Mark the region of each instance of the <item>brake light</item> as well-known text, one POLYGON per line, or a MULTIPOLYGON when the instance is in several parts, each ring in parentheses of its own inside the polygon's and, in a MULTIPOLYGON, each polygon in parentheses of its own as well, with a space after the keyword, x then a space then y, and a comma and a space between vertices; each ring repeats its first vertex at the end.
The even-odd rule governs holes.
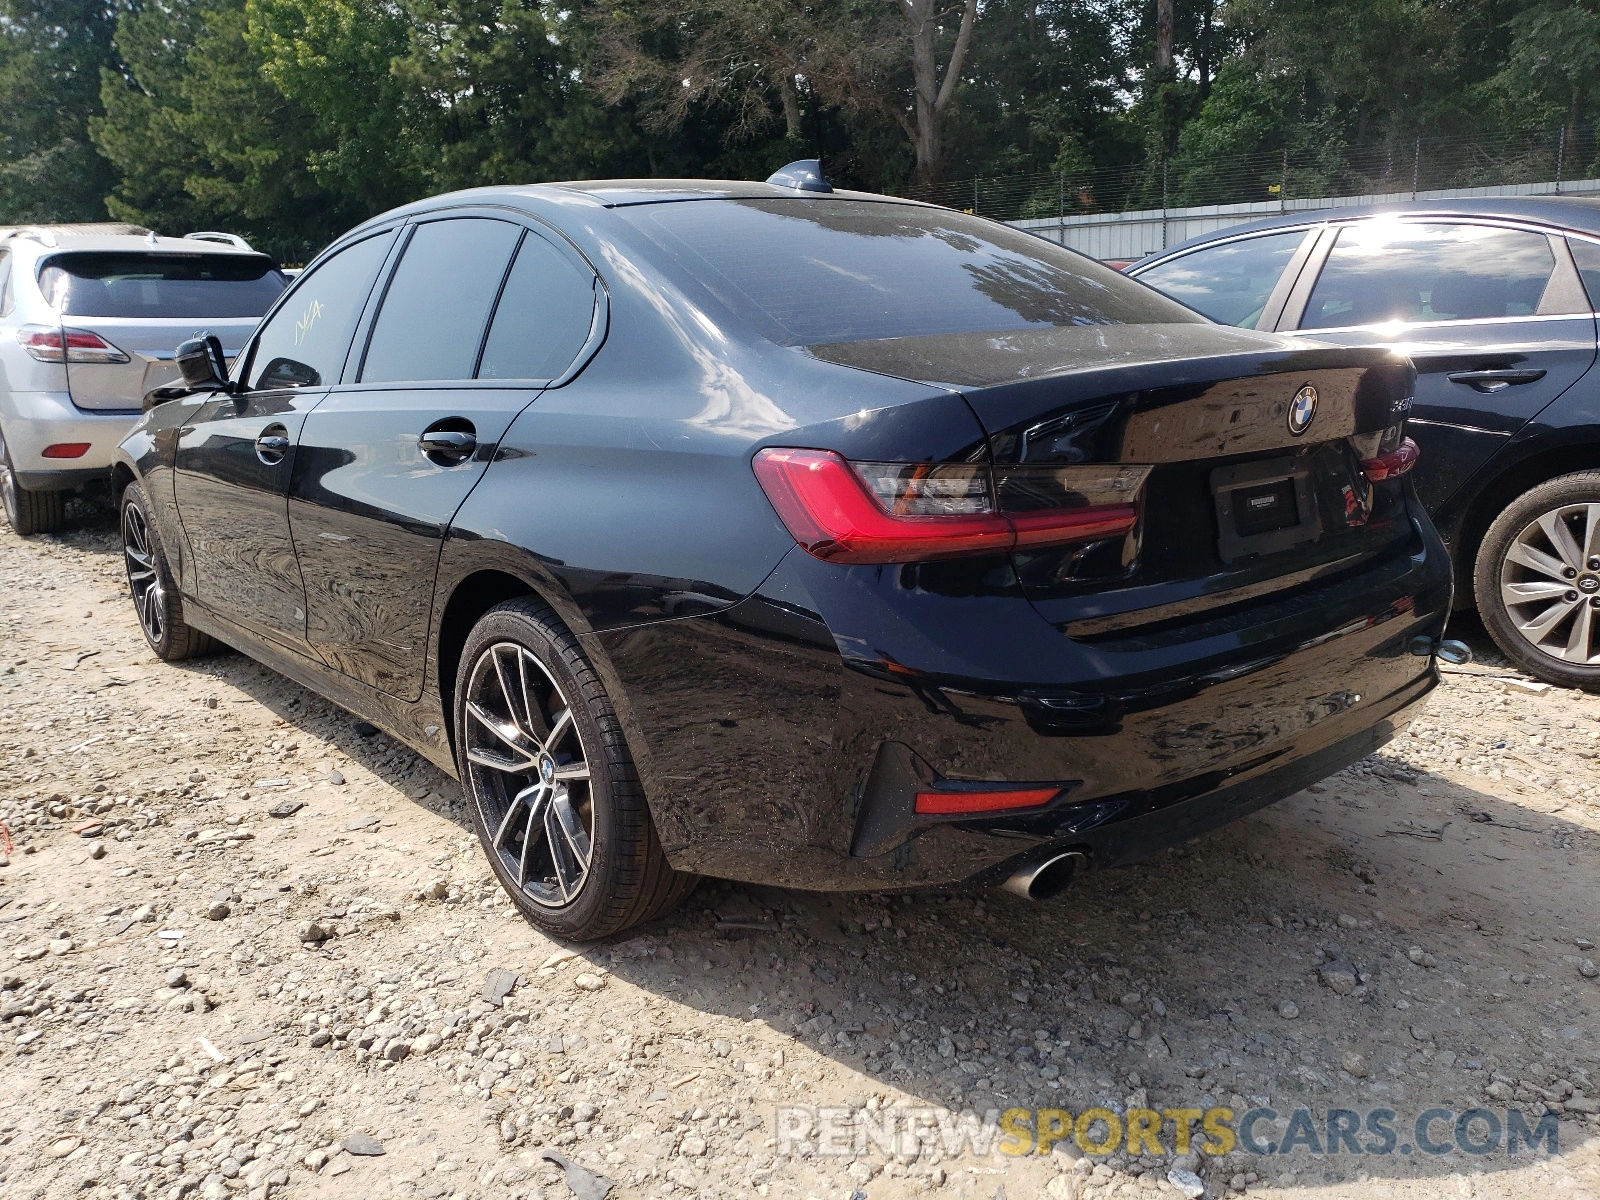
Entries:
POLYGON ((1039 807, 1054 799, 1061 791, 1060 787, 1002 790, 985 790, 980 787, 971 789, 918 792, 915 798, 915 810, 918 814, 939 815, 977 814, 1039 807))
POLYGON ((1407 437, 1402 439, 1396 448, 1370 459, 1364 459, 1361 464, 1363 473, 1369 481, 1376 483, 1395 478, 1407 473, 1414 467, 1420 456, 1419 448, 1413 440, 1407 437))
POLYGON ((90 447, 91 443, 60 443, 47 446, 41 451, 41 457, 49 459, 75 459, 83 456, 90 447))
POLYGON ((18 330, 17 339, 24 350, 35 360, 54 363, 119 364, 130 362, 130 356, 94 332, 37 325, 26 325, 18 330))
POLYGON ((1128 534, 1138 522, 1137 496, 1151 468, 1118 464, 1065 467, 1010 466, 992 469, 988 464, 851 463, 833 451, 769 448, 757 453, 753 466, 764 492, 795 540, 816 558, 856 564, 902 563, 1091 541, 1128 534))

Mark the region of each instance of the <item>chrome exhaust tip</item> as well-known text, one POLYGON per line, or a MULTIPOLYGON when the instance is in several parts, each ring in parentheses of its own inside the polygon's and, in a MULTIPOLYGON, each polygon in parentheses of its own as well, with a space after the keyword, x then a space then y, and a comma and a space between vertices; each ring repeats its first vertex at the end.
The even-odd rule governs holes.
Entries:
POLYGON ((1027 900, 1040 901, 1049 899, 1064 891, 1077 871, 1087 864, 1087 856, 1079 851, 1067 851, 1043 859, 1020 869, 1002 883, 1002 889, 1027 900))

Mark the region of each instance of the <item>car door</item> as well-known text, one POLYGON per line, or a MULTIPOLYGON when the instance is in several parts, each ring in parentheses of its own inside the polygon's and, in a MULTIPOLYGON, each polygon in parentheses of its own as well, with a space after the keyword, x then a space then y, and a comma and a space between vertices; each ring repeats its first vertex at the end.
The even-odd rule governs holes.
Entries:
POLYGON ((552 377, 561 373, 590 335, 595 313, 595 278, 576 256, 534 228, 496 216, 449 213, 416 224, 386 287, 358 362, 305 423, 290 493, 289 518, 306 587, 308 641, 324 662, 359 681, 405 700, 421 695, 434 578, 444 537, 454 514, 488 468, 505 429, 552 377))
POLYGON ((303 276, 254 337, 237 391, 208 397, 180 429, 174 464, 174 497, 190 554, 185 557, 183 590, 222 618, 296 649, 304 648, 305 596, 288 522, 287 499, 296 443, 305 417, 341 375, 358 320, 394 238, 390 229, 343 248, 303 276))
POLYGON ((1284 324, 1319 340, 1353 345, 1384 343, 1411 357, 1419 373, 1408 431, 1423 451, 1414 475, 1420 500, 1437 516, 1453 494, 1528 422, 1587 372, 1596 357, 1596 325, 1565 240, 1536 228, 1484 221, 1398 218, 1373 217, 1343 225, 1324 244, 1325 259, 1308 267, 1285 309, 1284 324))

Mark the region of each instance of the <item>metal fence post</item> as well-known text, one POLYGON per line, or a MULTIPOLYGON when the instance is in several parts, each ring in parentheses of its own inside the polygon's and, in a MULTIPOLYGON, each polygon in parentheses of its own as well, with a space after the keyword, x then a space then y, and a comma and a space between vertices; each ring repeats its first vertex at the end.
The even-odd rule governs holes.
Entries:
POLYGON ((1163 156, 1161 167, 1162 178, 1162 250, 1168 247, 1168 160, 1163 156))
POLYGON ((1415 200, 1417 196, 1420 171, 1420 136, 1415 141, 1413 171, 1411 193, 1411 199, 1415 200))
POLYGON ((1286 212, 1288 152, 1286 146, 1282 152, 1279 192, 1280 200, 1280 213, 1286 212))
POLYGON ((1064 213, 1064 195, 1065 175, 1064 171, 1058 174, 1058 241, 1061 245, 1065 246, 1064 213))
POLYGON ((973 216, 979 215, 979 180, 975 177, 973 183, 973 216))
POLYGON ((1561 195, 1564 163, 1564 153, 1566 138, 1566 125, 1564 121, 1560 128, 1557 152, 1555 176, 1555 194, 1561 195))

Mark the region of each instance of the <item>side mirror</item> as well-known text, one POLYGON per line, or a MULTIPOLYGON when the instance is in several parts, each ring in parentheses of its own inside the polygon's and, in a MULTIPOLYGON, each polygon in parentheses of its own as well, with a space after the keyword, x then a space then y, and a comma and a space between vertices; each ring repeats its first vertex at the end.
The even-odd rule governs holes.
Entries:
POLYGON ((194 390, 225 389, 227 385, 227 364, 220 340, 214 335, 204 334, 181 343, 176 349, 175 359, 185 386, 194 390))

